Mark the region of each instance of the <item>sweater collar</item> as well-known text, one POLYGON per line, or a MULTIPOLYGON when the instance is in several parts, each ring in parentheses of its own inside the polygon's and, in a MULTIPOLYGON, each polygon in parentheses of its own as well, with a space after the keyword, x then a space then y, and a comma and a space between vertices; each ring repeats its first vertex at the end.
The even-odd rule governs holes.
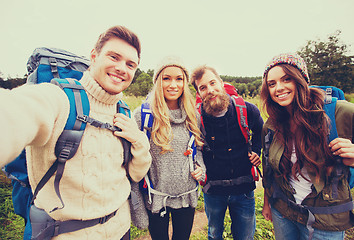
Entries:
POLYGON ((103 89, 91 75, 89 71, 85 71, 82 78, 80 82, 85 89, 88 94, 98 101, 103 103, 104 104, 112 105, 117 103, 122 97, 123 94, 121 93, 114 95, 110 94, 103 89))
POLYGON ((170 120, 171 122, 177 124, 185 122, 187 114, 186 113, 186 112, 183 107, 180 106, 180 108, 175 110, 169 110, 170 120))

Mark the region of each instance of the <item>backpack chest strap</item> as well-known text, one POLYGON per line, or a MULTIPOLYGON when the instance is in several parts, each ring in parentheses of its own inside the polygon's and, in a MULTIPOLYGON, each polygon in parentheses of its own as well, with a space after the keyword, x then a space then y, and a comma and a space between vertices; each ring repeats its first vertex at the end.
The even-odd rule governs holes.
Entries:
POLYGON ((112 132, 116 131, 120 131, 122 130, 118 127, 114 126, 113 125, 109 123, 105 123, 98 120, 97 120, 85 115, 81 115, 83 116, 77 116, 77 119, 82 122, 87 123, 88 123, 92 126, 98 128, 106 129, 112 131, 112 132))

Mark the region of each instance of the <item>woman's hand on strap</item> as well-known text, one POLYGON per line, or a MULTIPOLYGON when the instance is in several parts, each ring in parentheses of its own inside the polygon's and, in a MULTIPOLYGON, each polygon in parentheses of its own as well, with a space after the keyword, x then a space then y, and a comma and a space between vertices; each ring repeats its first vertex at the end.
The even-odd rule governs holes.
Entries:
POLYGON ((343 164, 347 165, 348 166, 354 167, 354 144, 348 139, 340 138, 336 138, 330 142, 329 146, 333 154, 333 155, 340 156, 343 160, 343 164))

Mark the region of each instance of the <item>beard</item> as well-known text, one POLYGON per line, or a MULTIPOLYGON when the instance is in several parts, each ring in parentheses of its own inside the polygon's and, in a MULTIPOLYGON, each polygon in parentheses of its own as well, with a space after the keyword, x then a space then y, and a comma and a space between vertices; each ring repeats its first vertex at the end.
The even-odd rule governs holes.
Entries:
POLYGON ((229 97, 224 90, 223 92, 214 94, 215 95, 208 95, 203 101, 203 108, 206 113, 213 116, 218 116, 221 112, 226 111, 229 105, 229 97), (213 100, 210 99, 214 97, 216 96, 217 97, 213 100))

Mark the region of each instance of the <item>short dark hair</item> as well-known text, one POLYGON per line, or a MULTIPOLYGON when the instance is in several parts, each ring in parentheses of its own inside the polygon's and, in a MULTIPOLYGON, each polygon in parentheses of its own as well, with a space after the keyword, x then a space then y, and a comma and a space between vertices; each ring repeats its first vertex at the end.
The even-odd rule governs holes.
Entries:
POLYGON ((100 35, 95 45, 95 50, 99 53, 100 53, 105 43, 108 41, 112 38, 117 38, 121 39, 125 41, 133 47, 135 48, 138 54, 138 58, 140 59, 141 49, 141 47, 139 39, 137 35, 127 28, 123 26, 114 26, 110 28, 100 35))
POLYGON ((206 65, 202 65, 194 69, 191 75, 191 78, 190 83, 193 85, 197 92, 198 92, 198 89, 195 83, 196 81, 201 79, 207 70, 211 71, 220 81, 222 81, 221 77, 219 75, 215 69, 215 68, 206 65))

